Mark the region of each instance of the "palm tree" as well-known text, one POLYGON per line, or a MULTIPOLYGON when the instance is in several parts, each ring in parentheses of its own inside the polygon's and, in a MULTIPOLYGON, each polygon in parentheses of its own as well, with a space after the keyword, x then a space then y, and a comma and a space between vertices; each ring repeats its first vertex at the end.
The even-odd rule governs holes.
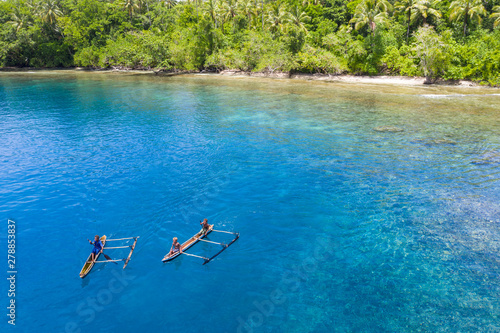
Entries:
POLYGON ((172 8, 177 5, 177 4, 176 0, 164 0, 164 2, 167 8, 170 8, 168 9, 172 8))
POLYGON ((414 10, 411 17, 411 21, 413 22, 419 19, 419 18, 423 18, 423 25, 427 24, 427 17, 441 18, 441 13, 437 10, 431 7, 436 5, 441 0, 416 0, 413 6, 414 10))
POLYGON ((147 0, 136 0, 137 2, 138 8, 141 14, 143 11, 144 5, 145 3, 147 7, 147 0))
POLYGON ((136 9, 139 9, 139 6, 136 0, 124 0, 123 5, 124 7, 128 12, 130 19, 134 13, 136 9))
POLYGON ((7 23, 11 25, 16 29, 16 33, 24 27, 27 26, 31 25, 31 23, 28 15, 22 12, 19 8, 20 7, 14 7, 14 11, 11 15, 11 20, 7 22, 7 23))
POLYGON ((198 9, 201 2, 201 0, 193 0, 193 1, 195 5, 196 16, 198 19, 198 9))
POLYGON ((262 27, 262 31, 264 31, 264 0, 261 0, 261 15, 262 27))
POLYGON ((301 9, 300 10, 298 6, 295 6, 288 14, 288 20, 291 24, 296 26, 298 29, 303 31, 307 33, 307 29, 305 25, 305 22, 309 21, 310 17, 301 9))
POLYGON ((270 27, 269 26, 270 31, 276 34, 280 34, 284 31, 285 25, 288 19, 288 14, 285 8, 280 1, 276 1, 278 2, 273 3, 271 9, 267 15, 267 22, 269 23, 270 27))
POLYGON ((406 16, 407 24, 407 32, 406 39, 408 44, 410 28, 412 11, 414 3, 414 0, 403 0, 395 3, 396 9, 400 12, 404 12, 406 16))
POLYGON ((321 2, 318 0, 303 0, 302 2, 302 6, 306 7, 307 6, 312 4, 315 5, 317 5, 321 2))
POLYGON ((482 21, 481 16, 486 15, 486 11, 483 5, 481 0, 454 0, 450 5, 449 17, 450 21, 459 21, 463 20, 463 33, 465 37, 467 31, 467 27, 470 21, 477 21, 479 24, 482 21))
POLYGON ((226 14, 225 16, 226 11, 225 4, 223 1, 224 0, 217 0, 215 4, 215 17, 219 19, 216 20, 220 23, 221 31, 223 31, 223 26, 226 21, 226 14))
POLYGON ((26 0, 23 4, 22 6, 28 8, 29 12, 32 14, 33 14, 37 13, 41 4, 41 3, 35 0, 26 0))
MULTIPOLYGON (((238 14, 238 1, 236 0, 225 0, 222 4, 222 17, 224 21, 233 21, 234 19, 238 14)), ((236 25, 234 21, 232 24, 232 31, 234 35, 236 29, 236 25)), ((223 24, 221 24, 221 29, 223 32, 223 24)))
POLYGON ((252 8, 252 15, 251 13, 252 19, 252 24, 255 28, 256 27, 259 25, 259 19, 262 11, 257 2, 257 0, 255 0, 255 3, 253 7, 252 8))
POLYGON ((355 23, 355 29, 358 30, 362 28, 367 24, 371 32, 373 37, 377 25, 383 25, 388 23, 388 11, 393 8, 387 0, 363 0, 356 8, 355 14, 349 23, 355 23))
POLYGON ((205 11, 211 19, 213 22, 216 29, 217 29, 218 5, 218 4, 217 0, 209 0, 205 2, 205 11))
POLYGON ((223 2, 224 13, 225 14, 223 14, 226 19, 231 20, 238 14, 238 4, 237 0, 225 0, 224 4, 223 2))
POLYGON ((490 16, 490 18, 495 18, 494 25, 493 24, 494 28, 495 28, 500 25, 500 6, 495 6, 491 9, 496 13, 492 13, 490 16))
POLYGON ((239 12, 243 14, 247 17, 248 21, 248 28, 250 28, 251 20, 252 22, 252 16, 255 14, 253 0, 241 0, 238 4, 239 12))
POLYGON ((40 3, 39 8, 39 15, 41 18, 43 22, 48 23, 51 25, 55 24, 57 20, 57 18, 61 16, 62 14, 61 10, 59 9, 58 2, 55 0, 44 0, 46 1, 40 3))

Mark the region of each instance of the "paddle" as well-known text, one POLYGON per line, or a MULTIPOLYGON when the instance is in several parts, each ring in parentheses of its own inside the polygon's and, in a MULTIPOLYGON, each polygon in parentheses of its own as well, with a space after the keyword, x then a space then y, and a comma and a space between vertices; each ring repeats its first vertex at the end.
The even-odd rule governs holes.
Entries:
MULTIPOLYGON (((111 258, 107 255, 103 253, 102 252, 103 256, 109 261, 114 259, 111 258)), ((118 264, 116 261, 112 261, 113 263, 118 264)))

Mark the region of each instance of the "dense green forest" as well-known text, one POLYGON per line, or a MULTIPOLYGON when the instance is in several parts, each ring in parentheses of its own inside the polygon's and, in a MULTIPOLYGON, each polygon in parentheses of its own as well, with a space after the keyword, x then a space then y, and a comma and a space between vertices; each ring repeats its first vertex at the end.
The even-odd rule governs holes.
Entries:
POLYGON ((377 74, 416 76, 426 76, 429 82, 437 78, 450 79, 469 79, 500 86, 500 0, 295 0, 197 0, 177 2, 172 0, 0 0, 0 66, 61 67, 81 66, 95 68, 121 66, 129 68, 161 68, 167 70, 214 70, 233 69, 246 71, 279 72, 377 74))

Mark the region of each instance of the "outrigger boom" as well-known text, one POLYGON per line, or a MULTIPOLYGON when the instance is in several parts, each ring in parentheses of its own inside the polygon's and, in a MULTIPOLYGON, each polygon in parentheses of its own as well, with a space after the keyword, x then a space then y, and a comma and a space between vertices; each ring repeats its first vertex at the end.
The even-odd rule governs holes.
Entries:
POLYGON ((217 232, 231 234, 240 236, 238 235, 240 234, 236 232, 232 232, 217 230, 213 230, 211 231, 217 232))
POLYGON ((132 245, 128 245, 126 246, 111 247, 106 247, 106 249, 113 249, 126 248, 130 248, 131 246, 132 245))
MULTIPOLYGON (((208 263, 216 257, 226 249, 232 244, 239 238, 239 233, 232 233, 236 235, 236 236, 231 242, 226 245, 224 244, 222 249, 220 251, 210 258, 205 260, 206 261, 202 264, 204 265, 208 263)), ((212 230, 215 231, 217 230, 212 230)), ((229 233, 228 231, 227 233, 229 233)))
POLYGON ((189 256, 190 256, 199 258, 207 260, 208 260, 210 259, 202 256, 201 256, 190 254, 185 252, 181 253, 189 256))
POLYGON ((122 238, 118 239, 109 239, 106 241, 115 241, 126 240, 139 238, 139 236, 135 237, 122 238))
POLYGON ((112 260, 99 261, 95 261, 95 263, 102 263, 113 262, 117 262, 125 260, 126 259, 110 259, 112 260))
POLYGON ((131 248, 131 249, 127 258, 112 260, 107 260, 110 261, 114 262, 121 261, 125 261, 125 263, 123 267, 123 269, 125 269, 131 259, 130 259, 135 248, 135 246, 139 237, 138 235, 137 237, 133 237, 117 239, 107 240, 110 241, 118 241, 125 240, 134 239, 134 243, 131 245, 122 246, 110 247, 104 247, 104 249, 116 249, 127 248, 131 248))
POLYGON ((219 243, 203 239, 199 238, 198 239, 199 241, 203 241, 209 243, 220 245, 224 247, 226 245, 223 243, 219 243))

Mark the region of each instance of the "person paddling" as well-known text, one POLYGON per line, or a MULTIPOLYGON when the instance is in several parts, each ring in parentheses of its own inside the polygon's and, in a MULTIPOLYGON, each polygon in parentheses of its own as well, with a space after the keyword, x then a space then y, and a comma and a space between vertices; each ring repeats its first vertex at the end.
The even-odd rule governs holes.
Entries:
POLYGON ((208 220, 205 218, 201 223, 200 221, 200 225, 202 225, 202 229, 203 235, 206 235, 209 229, 210 225, 208 224, 208 220))
POLYGON ((174 236, 173 241, 169 254, 170 255, 171 255, 178 252, 183 253, 181 244, 178 241, 177 237, 175 237, 174 236))
POLYGON ((91 261, 94 261, 99 253, 102 251, 103 245, 102 247, 102 242, 100 241, 100 237, 97 235, 96 235, 93 242, 88 239, 87 239, 91 245, 94 245, 94 247, 91 254, 91 261))

